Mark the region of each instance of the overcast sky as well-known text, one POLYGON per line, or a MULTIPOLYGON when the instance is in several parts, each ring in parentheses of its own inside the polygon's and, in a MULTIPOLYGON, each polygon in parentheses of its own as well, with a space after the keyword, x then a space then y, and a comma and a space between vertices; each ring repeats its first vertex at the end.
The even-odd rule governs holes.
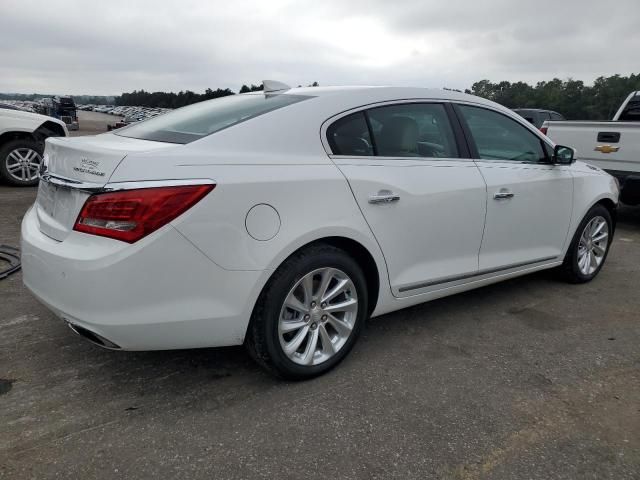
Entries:
POLYGON ((237 91, 243 83, 258 83, 266 77, 295 85, 317 81, 322 85, 353 84, 379 84, 464 88, 481 79, 536 82, 556 77, 571 77, 589 82, 601 75, 640 73, 640 0, 365 0, 264 1, 65 0, 0 0, 0 92, 83 94, 115 94, 136 89, 172 91, 227 87, 237 91))

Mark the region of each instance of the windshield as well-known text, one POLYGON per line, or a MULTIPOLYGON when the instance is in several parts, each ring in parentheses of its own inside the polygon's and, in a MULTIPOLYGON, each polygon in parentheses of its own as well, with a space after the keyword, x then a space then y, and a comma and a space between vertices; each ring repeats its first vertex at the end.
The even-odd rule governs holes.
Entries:
POLYGON ((202 102, 178 109, 174 111, 121 129, 114 133, 121 136, 147 140, 182 144, 186 144, 221 130, 266 113, 313 97, 286 94, 272 95, 265 95, 261 93, 229 96, 202 102))

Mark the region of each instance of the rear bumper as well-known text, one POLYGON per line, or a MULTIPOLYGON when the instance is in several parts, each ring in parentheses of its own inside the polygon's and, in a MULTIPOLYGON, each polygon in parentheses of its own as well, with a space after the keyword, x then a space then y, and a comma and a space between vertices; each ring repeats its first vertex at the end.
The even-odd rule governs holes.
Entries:
POLYGON ((25 215, 22 225, 22 266, 24 283, 33 294, 57 315, 72 325, 91 332, 124 350, 154 350, 238 345, 243 342, 251 311, 266 271, 228 271, 213 263, 171 226, 167 225, 134 245, 72 231, 62 243, 54 240, 40 232, 36 213, 33 208, 25 215))

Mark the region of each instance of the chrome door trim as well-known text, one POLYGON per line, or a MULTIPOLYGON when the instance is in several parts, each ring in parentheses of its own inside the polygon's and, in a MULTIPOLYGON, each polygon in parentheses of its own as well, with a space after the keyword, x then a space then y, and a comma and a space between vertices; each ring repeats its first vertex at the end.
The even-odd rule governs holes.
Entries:
POLYGON ((481 270, 471 273, 440 278, 432 281, 406 285, 399 288, 399 292, 405 292, 454 282, 464 280, 468 280, 486 275, 503 272, 509 270, 533 265, 558 259, 559 257, 555 256, 551 256, 530 261, 512 264, 503 267, 481 270))

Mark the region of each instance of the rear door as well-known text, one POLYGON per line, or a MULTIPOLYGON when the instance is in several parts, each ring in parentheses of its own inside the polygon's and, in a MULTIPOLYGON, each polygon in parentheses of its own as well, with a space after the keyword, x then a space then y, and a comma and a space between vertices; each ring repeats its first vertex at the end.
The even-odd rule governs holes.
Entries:
POLYGON ((474 275, 478 270, 478 254, 483 232, 486 202, 486 187, 477 167, 468 157, 465 145, 450 118, 450 106, 444 103, 429 103, 413 102, 386 105, 350 114, 332 123, 326 130, 326 137, 333 153, 332 158, 347 178, 356 200, 381 247, 386 260, 393 293, 397 296, 409 296, 440 288, 444 284, 474 275))
POLYGON ((477 106, 457 105, 456 109, 465 128, 473 155, 487 186, 487 213, 484 235, 479 257, 479 268, 482 273, 497 272, 547 262, 560 261, 571 218, 573 197, 573 178, 567 166, 549 164, 551 152, 541 138, 522 123, 500 112, 477 106))

